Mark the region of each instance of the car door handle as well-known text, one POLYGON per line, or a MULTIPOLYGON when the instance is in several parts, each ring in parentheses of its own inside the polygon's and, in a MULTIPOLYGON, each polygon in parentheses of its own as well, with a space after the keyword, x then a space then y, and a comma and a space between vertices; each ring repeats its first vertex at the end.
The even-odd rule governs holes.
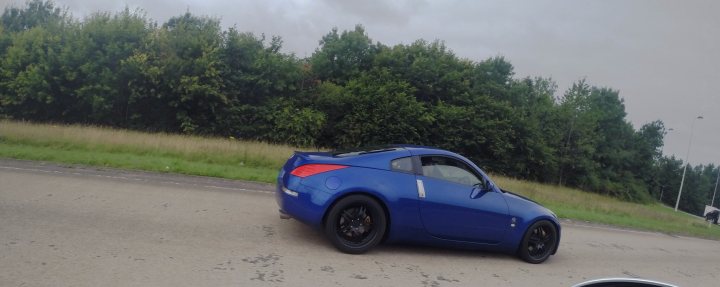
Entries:
POLYGON ((422 180, 418 179, 416 181, 417 183, 418 197, 422 199, 423 199, 426 197, 424 185, 422 180))

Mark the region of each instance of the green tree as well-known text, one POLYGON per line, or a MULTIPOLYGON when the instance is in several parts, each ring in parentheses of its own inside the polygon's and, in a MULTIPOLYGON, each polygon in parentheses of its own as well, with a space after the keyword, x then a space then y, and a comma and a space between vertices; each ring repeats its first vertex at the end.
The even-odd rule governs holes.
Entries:
POLYGON ((590 98, 592 90, 585 80, 580 80, 572 85, 561 99, 558 113, 561 120, 558 127, 562 136, 560 145, 558 149, 558 160, 559 164, 558 177, 558 183, 562 185, 578 186, 591 190, 598 190, 599 182, 594 176, 598 163, 592 160, 596 150, 596 143, 599 137, 596 133, 597 125, 596 114, 591 113, 590 98))
POLYGON ((408 83, 394 77, 385 69, 379 69, 364 73, 357 78, 350 81, 343 87, 332 84, 323 85, 318 91, 317 105, 323 111, 327 111, 328 123, 323 132, 324 137, 331 138, 332 146, 343 147, 394 143, 420 143, 423 139, 424 129, 431 119, 425 112, 425 107, 412 96, 414 90, 408 83))
POLYGON ((317 146, 316 140, 326 122, 326 117, 324 113, 310 108, 296 108, 291 106, 287 106, 274 113, 273 123, 273 127, 270 138, 272 141, 294 146, 313 147, 317 146))
POLYGON ((114 15, 107 13, 96 13, 85 19, 82 26, 63 47, 62 56, 63 66, 67 68, 72 87, 67 93, 73 94, 76 99, 75 109, 72 114, 83 116, 76 121, 99 123, 105 125, 122 126, 128 126, 129 116, 129 105, 130 85, 139 75, 129 70, 123 65, 124 61, 128 61, 136 52, 144 47, 151 31, 151 24, 140 11, 131 11, 127 8, 121 12, 114 15))
POLYGON ((264 36, 259 38, 250 33, 241 33, 232 28, 223 35, 223 45, 221 51, 223 91, 228 100, 228 104, 224 110, 220 111, 216 132, 246 138, 296 143, 305 146, 315 144, 316 138, 309 139, 310 135, 317 136, 314 132, 303 136, 302 140, 298 139, 296 135, 288 135, 278 134, 278 128, 288 132, 295 130, 285 125, 300 120, 308 124, 322 122, 314 110, 301 109, 303 115, 288 122, 278 122, 278 117, 272 118, 278 109, 273 103, 279 101, 290 101, 301 92, 298 85, 302 83, 303 74, 300 61, 296 59, 294 55, 287 55, 280 52, 282 41, 276 36, 266 45, 264 36))
POLYGON ((60 119, 72 103, 63 93, 63 72, 60 64, 61 44, 64 38, 63 34, 51 31, 44 27, 36 27, 31 29, 13 34, 10 45, 0 63, 0 104, 5 114, 15 119, 45 121, 60 119))
POLYGON ((6 49, 11 45, 11 41, 12 41, 10 32, 8 31, 0 24, 0 55, 4 56, 6 52, 6 49))
POLYGON ((17 119, 36 120, 56 120, 67 114, 67 106, 72 104, 63 93, 65 89, 64 80, 64 72, 60 63, 62 45, 68 37, 66 30, 78 26, 67 15, 64 11, 57 7, 50 1, 33 0, 28 2, 22 8, 11 6, 5 8, 0 19, 0 55, 4 55, 0 60, 0 109, 6 116, 17 119))
POLYGON ((634 147, 636 151, 635 156, 631 165, 637 176, 644 181, 648 189, 648 193, 659 199, 658 193, 661 189, 660 178, 660 164, 662 159, 661 148, 663 145, 663 139, 666 133, 664 125, 661 121, 653 121, 642 126, 634 135, 635 142, 634 147))
POLYGON ((510 112, 511 107, 505 103, 494 101, 488 97, 476 97, 472 105, 464 106, 448 105, 441 103, 433 107, 432 114, 434 118, 428 137, 430 145, 438 146, 462 153, 484 167, 494 172, 507 173, 507 163, 501 159, 508 158, 514 147, 512 141, 515 136, 514 131, 510 128, 511 124, 510 112))
POLYGON ((205 17, 198 17, 187 13, 182 16, 172 18, 152 34, 146 49, 138 51, 125 62, 128 71, 142 75, 140 79, 135 80, 130 95, 130 118, 138 125, 153 127, 161 130, 178 131, 186 133, 213 133, 218 114, 228 103, 226 96, 222 92, 223 82, 221 78, 222 67, 220 49, 222 41, 221 29, 218 20, 205 17))
POLYGON ((264 37, 258 38, 250 33, 239 33, 236 29, 232 28, 224 34, 224 43, 221 52, 224 65, 221 75, 225 83, 225 90, 228 96, 241 104, 259 105, 273 98, 292 95, 298 92, 298 85, 302 75, 299 61, 292 55, 286 55, 280 52, 282 42, 279 37, 273 37, 267 46, 264 37))
POLYGON ((495 99, 509 102, 513 104, 519 104, 529 98, 522 94, 516 93, 509 93, 509 89, 513 82, 514 68, 511 63, 507 61, 504 57, 493 57, 476 64, 474 69, 473 86, 475 93, 491 96, 495 99))
POLYGON ((361 72, 369 70, 372 66, 372 61, 377 51, 377 47, 372 42, 361 25, 356 25, 353 31, 344 31, 338 34, 338 29, 334 28, 320 40, 320 46, 313 54, 310 59, 314 78, 321 81, 329 81, 340 84, 344 84, 354 78, 359 76, 361 72))
POLYGON ((670 206, 674 206, 677 196, 679 188, 683 165, 682 161, 673 157, 663 157, 658 160, 657 166, 658 182, 659 188, 657 192, 658 199, 663 203, 670 206))
POLYGON ((58 25, 68 20, 68 14, 65 10, 55 6, 52 1, 38 0, 29 0, 23 8, 12 6, 6 7, 0 19, 0 23, 7 32, 19 32, 29 30, 36 27, 46 27, 52 25, 58 25))
POLYGON ((414 95, 419 101, 432 104, 442 101, 451 104, 470 104, 471 100, 470 91, 474 65, 471 61, 458 59, 441 41, 428 42, 423 40, 418 40, 409 45, 398 45, 391 47, 380 46, 380 50, 374 61, 374 66, 386 68, 393 74, 403 79, 415 88, 414 95))
POLYGON ((562 125, 558 113, 558 108, 554 96, 556 89, 556 85, 552 80, 543 78, 525 78, 518 80, 512 80, 507 99, 513 108, 511 112, 514 117, 511 124, 516 136, 513 140, 514 149, 507 160, 509 173, 514 176, 540 181, 548 181, 557 177, 558 165, 557 150, 561 142, 563 132, 557 128, 562 125))

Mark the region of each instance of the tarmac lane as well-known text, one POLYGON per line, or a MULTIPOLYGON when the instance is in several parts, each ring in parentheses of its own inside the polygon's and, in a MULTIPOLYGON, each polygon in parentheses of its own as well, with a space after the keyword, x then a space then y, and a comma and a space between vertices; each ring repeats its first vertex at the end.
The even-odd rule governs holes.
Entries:
POLYGON ((0 286, 571 286, 580 282, 605 277, 625 277, 651 279, 683 286, 709 286, 718 284, 720 270, 720 242, 563 221, 563 235, 558 253, 543 264, 533 265, 504 254, 401 245, 383 245, 362 256, 339 253, 321 234, 297 221, 279 219, 271 185, 201 177, 67 166, 28 161, 0 160, 0 286))

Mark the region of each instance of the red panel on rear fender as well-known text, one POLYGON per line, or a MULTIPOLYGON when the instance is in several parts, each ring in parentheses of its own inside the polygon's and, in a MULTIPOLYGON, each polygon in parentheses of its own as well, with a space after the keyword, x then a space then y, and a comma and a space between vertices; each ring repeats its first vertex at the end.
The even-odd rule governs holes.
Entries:
POLYGON ((307 164, 298 167, 294 169, 291 173, 292 175, 297 176, 303 178, 317 174, 326 172, 341 169, 349 167, 344 165, 326 164, 307 164))

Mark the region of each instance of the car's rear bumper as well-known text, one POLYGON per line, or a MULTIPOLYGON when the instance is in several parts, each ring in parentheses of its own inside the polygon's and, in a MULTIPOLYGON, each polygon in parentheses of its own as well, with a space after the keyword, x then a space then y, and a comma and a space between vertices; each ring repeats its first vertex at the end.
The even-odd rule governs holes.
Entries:
POLYGON ((325 192, 313 190, 306 186, 301 184, 294 185, 296 190, 292 190, 278 184, 276 191, 276 200, 278 204, 281 218, 292 218, 317 228, 322 227, 322 222, 326 204, 331 195, 325 192))
POLYGON ((290 216, 287 212, 282 209, 280 209, 278 210, 279 214, 279 217, 282 219, 290 219, 293 217, 291 216, 290 216))

